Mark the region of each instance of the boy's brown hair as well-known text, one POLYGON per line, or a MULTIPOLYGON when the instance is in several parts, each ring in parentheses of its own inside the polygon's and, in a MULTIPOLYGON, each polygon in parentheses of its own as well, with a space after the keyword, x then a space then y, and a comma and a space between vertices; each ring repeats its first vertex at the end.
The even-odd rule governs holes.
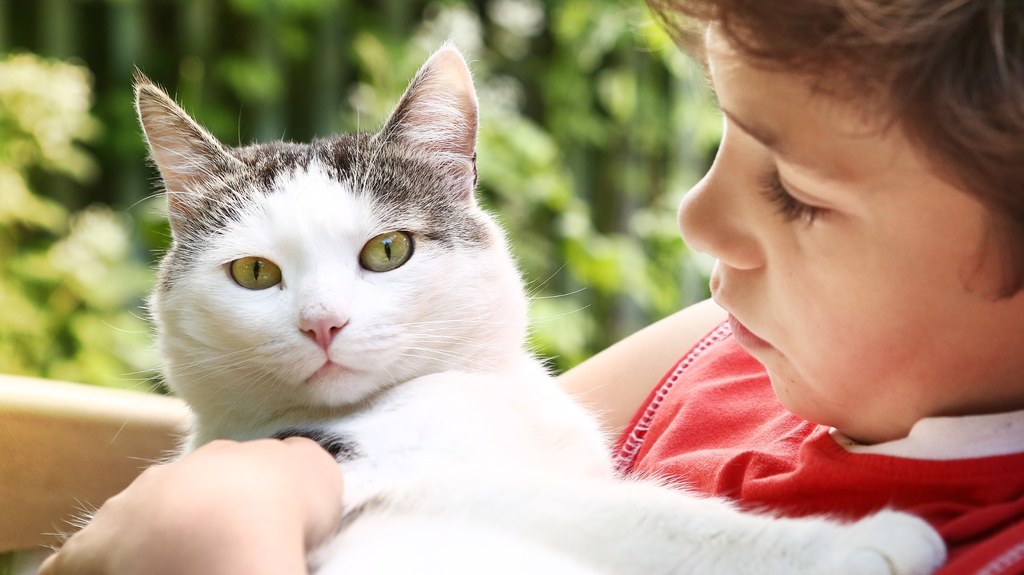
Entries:
POLYGON ((754 65, 816 77, 815 86, 839 97, 879 103, 928 156, 940 175, 980 199, 993 213, 990 238, 1000 240, 985 244, 989 254, 1000 258, 1004 277, 1000 296, 1010 296, 1024 289, 1024 2, 1016 0, 786 0, 778 3, 759 0, 646 0, 683 47, 699 46, 699 30, 706 22, 715 22, 734 46, 754 65))

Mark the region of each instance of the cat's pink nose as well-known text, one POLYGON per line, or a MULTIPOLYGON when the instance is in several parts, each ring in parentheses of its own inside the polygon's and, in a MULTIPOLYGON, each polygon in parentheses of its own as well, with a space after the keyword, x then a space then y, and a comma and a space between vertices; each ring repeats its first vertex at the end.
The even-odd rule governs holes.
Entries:
POLYGON ((303 319, 300 324, 300 329, 319 346, 326 351, 330 346, 337 334, 347 325, 348 321, 330 317, 332 318, 303 319))

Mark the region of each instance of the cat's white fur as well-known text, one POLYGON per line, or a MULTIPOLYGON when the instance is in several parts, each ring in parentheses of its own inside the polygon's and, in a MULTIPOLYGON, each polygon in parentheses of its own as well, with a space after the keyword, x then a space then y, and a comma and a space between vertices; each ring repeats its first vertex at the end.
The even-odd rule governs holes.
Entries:
MULTIPOLYGON (((240 439, 264 437, 291 426, 313 426, 352 440, 357 455, 342 463, 346 481, 345 529, 309 558, 315 573, 610 573, 664 574, 687 573, 929 573, 945 559, 942 541, 922 520, 888 511, 849 525, 823 518, 787 519, 739 512, 723 501, 693 497, 651 481, 623 480, 613 475, 605 442, 593 417, 561 391, 525 346, 526 304, 519 276, 498 230, 469 197, 457 204, 483 222, 490 239, 469 248, 418 240, 411 260, 390 273, 361 270, 356 255, 370 237, 394 229, 417 230, 431 223, 353 192, 366 182, 363 176, 335 179, 317 162, 284 173, 274 183, 275 193, 248 195, 236 217, 201 246, 189 248, 180 238, 189 224, 189 198, 203 193, 194 180, 219 146, 151 85, 139 88, 140 114, 176 211, 176 243, 193 259, 152 297, 167 382, 196 412, 193 446, 220 437, 240 439), (225 266, 235 259, 255 254, 280 264, 285 283, 262 291, 244 290, 229 278, 225 266), (325 352, 303 326, 311 321, 343 326, 325 352), (320 372, 328 359, 341 366, 320 372)), ((454 177, 470 177, 477 109, 468 70, 456 50, 446 46, 427 62, 407 96, 405 123, 390 122, 384 131, 408 131, 406 143, 443 156, 454 177)), ((211 168, 209 177, 221 182, 223 177, 211 168)))

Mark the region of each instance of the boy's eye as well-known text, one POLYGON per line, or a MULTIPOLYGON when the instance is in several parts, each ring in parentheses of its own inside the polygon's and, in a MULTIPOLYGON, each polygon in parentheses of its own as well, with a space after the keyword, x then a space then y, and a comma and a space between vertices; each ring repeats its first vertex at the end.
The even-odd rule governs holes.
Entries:
POLYGON ((790 222, 800 219, 804 220, 810 225, 816 218, 826 212, 827 210, 804 203, 792 196, 782 183, 777 169, 773 168, 763 175, 760 182, 762 191, 767 198, 775 205, 786 222, 790 222))

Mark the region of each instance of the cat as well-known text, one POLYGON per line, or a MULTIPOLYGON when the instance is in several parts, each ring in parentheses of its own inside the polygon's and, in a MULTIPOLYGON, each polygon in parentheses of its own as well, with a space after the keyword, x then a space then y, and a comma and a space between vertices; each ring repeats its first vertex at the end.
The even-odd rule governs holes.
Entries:
POLYGON ((312 573, 563 573, 568 574, 787 573, 928 573, 945 559, 943 542, 923 520, 889 510, 850 524, 823 518, 787 519, 738 511, 722 500, 695 497, 656 481, 616 478, 597 419, 563 392, 526 346, 527 304, 520 276, 501 229, 475 202, 478 105, 470 71, 457 48, 445 44, 426 61, 379 132, 340 135, 302 144, 275 142, 230 149, 218 141, 140 72, 136 79, 136 109, 166 193, 173 243, 161 261, 150 304, 167 385, 192 407, 194 422, 187 450, 218 438, 245 439, 302 435, 317 440, 337 458, 346 478, 343 529, 307 558, 312 573))

